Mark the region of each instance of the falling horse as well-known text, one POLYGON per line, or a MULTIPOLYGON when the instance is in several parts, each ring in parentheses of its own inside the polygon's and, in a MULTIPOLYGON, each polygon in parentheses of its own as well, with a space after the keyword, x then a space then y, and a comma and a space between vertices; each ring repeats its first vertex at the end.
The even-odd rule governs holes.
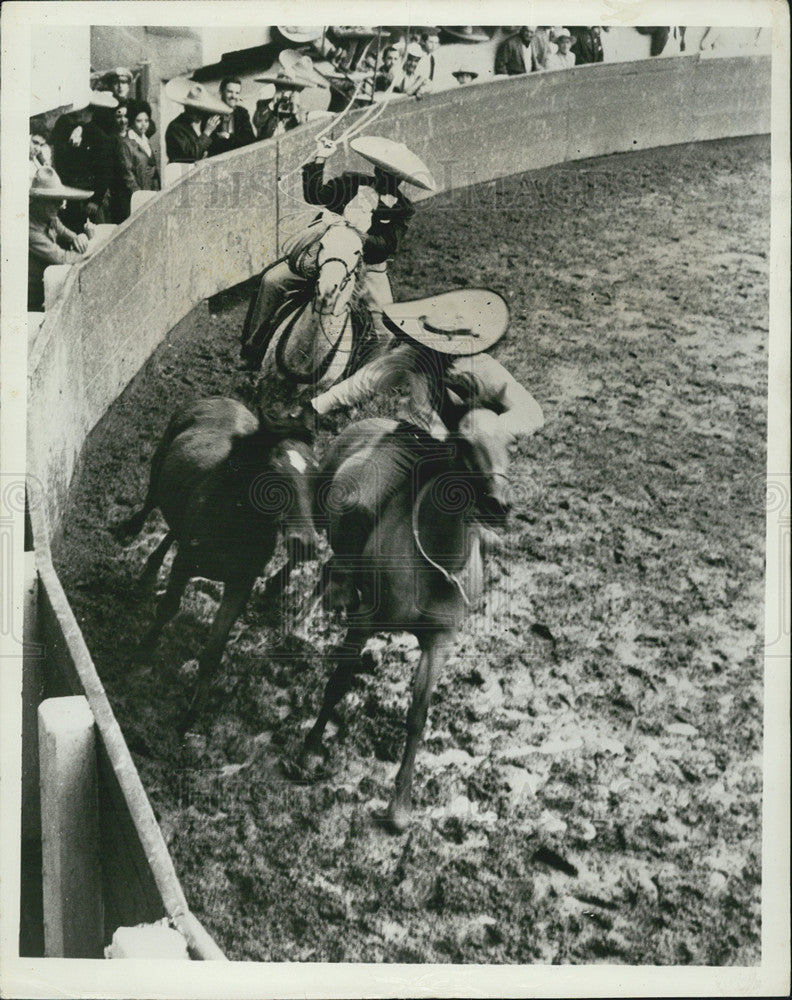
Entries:
MULTIPOLYGON (((509 509, 503 492, 508 458, 506 443, 493 410, 469 410, 438 455, 437 441, 413 432, 414 443, 406 445, 415 458, 400 488, 389 497, 364 539, 355 558, 354 586, 358 596, 355 609, 348 613, 348 632, 335 652, 338 664, 326 687, 320 714, 306 739, 300 763, 302 773, 311 775, 319 765, 323 732, 336 704, 348 690, 355 674, 366 669, 360 656, 364 643, 377 631, 409 631, 417 637, 421 649, 408 716, 406 745, 386 819, 391 827, 402 832, 409 822, 414 761, 427 716, 432 690, 468 607, 482 591, 481 522, 504 523, 509 509)), ((349 425, 337 438, 319 470, 315 512, 317 523, 327 526, 331 546, 343 540, 345 499, 354 495, 356 475, 376 475, 377 454, 385 440, 399 426, 393 421, 376 418, 349 425)))
POLYGON ((199 677, 190 712, 200 703, 208 688, 210 677, 220 661, 230 630, 241 613, 256 581, 274 552, 279 529, 284 528, 290 563, 313 555, 317 538, 312 521, 308 479, 313 466, 309 432, 302 426, 261 422, 237 400, 217 397, 205 399, 175 413, 153 456, 148 491, 143 508, 112 530, 117 540, 127 544, 142 528, 149 513, 158 506, 168 525, 168 531, 147 562, 140 582, 153 584, 166 554, 175 541, 178 545, 166 590, 157 607, 155 620, 138 648, 142 658, 151 653, 164 626, 176 615, 185 587, 192 577, 199 576, 224 582, 223 597, 199 661, 199 677))
POLYGON ((329 386, 350 374, 367 360, 375 343, 368 313, 355 292, 362 284, 362 237, 356 229, 339 217, 328 225, 327 213, 309 227, 287 257, 263 272, 260 288, 251 301, 243 332, 243 356, 250 366, 260 366, 260 398, 262 405, 269 403, 274 385, 285 384, 293 395, 295 388, 308 388, 312 393, 329 386))

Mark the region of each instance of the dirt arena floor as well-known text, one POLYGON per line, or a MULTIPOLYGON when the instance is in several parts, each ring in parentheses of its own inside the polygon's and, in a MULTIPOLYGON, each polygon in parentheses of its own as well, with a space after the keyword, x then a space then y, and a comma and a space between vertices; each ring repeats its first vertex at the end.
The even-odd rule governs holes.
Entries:
MULTIPOLYGON (((388 797, 401 751, 415 643, 403 635, 379 642, 382 665, 352 691, 330 731, 332 777, 311 787, 289 784, 279 763, 295 751, 316 713, 328 668, 321 655, 340 633, 319 615, 298 639, 269 621, 258 590, 232 636, 209 708, 182 741, 176 725, 221 588, 195 580, 149 665, 134 664, 132 650, 152 615, 153 599, 136 597, 132 583, 164 528, 155 514, 134 546, 122 550, 105 530, 142 501, 152 452, 173 408, 198 396, 245 393, 245 377, 234 371, 245 300, 241 289, 193 312, 172 333, 91 435, 56 555, 57 566, 148 791, 191 907, 231 958, 255 960, 498 963, 757 964, 760 959, 763 566, 769 220, 769 139, 754 137, 661 149, 564 165, 435 199, 421 206, 392 275, 397 300, 464 285, 492 287, 507 297, 513 311, 510 334, 494 353, 541 401, 547 425, 515 455, 516 509, 504 538, 510 551, 489 563, 490 598, 473 612, 438 687, 416 771, 414 823, 407 836, 389 836, 371 818, 388 797)), ((308 564, 294 587, 305 594, 317 564, 308 564)))

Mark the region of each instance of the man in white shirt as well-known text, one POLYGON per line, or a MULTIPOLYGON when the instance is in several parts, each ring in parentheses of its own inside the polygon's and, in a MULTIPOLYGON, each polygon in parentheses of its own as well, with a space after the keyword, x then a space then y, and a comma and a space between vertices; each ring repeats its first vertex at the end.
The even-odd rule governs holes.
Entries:
POLYGON ((575 55, 570 51, 571 45, 575 43, 575 38, 565 29, 563 28, 555 35, 554 40, 558 48, 557 52, 551 53, 547 56, 545 68, 549 71, 554 70, 574 68, 576 62, 575 55))

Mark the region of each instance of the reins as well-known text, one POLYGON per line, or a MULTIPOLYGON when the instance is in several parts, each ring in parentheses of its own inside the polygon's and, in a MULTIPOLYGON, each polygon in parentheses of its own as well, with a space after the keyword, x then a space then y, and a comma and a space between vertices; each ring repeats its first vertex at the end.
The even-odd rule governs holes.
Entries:
POLYGON ((414 540, 420 554, 431 566, 439 572, 447 582, 456 586, 466 606, 470 607, 471 603, 459 579, 455 574, 451 573, 431 558, 425 550, 420 540, 417 521, 418 513, 425 492, 432 483, 431 478, 421 489, 418 494, 412 512, 412 531, 414 540))

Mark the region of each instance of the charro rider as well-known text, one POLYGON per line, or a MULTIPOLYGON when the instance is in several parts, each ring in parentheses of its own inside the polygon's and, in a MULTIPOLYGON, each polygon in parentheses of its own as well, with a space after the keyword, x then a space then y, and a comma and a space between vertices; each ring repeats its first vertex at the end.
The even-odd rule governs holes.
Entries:
MULTIPOLYGON (((324 138, 318 142, 314 158, 303 166, 303 195, 308 204, 323 206, 339 215, 362 188, 370 189, 376 197, 372 223, 363 243, 363 261, 367 268, 362 298, 371 312, 375 335, 384 347, 393 337, 382 321, 382 308, 393 300, 387 273, 387 261, 395 254, 414 211, 412 204, 399 187, 405 182, 431 191, 435 186, 428 169, 404 144, 380 137, 360 137, 349 142, 352 149, 375 165, 374 176, 349 171, 328 181, 324 181, 324 162, 335 150, 337 144, 324 138)), ((243 332, 242 358, 248 368, 257 368, 261 361, 261 346, 268 340, 270 322, 295 276, 280 262, 264 273, 257 303, 247 318, 243 332)))
POLYGON ((376 438, 352 461, 347 460, 335 481, 341 495, 347 498, 339 540, 335 541, 330 604, 354 605, 350 572, 345 564, 359 554, 383 506, 415 464, 417 446, 424 458, 443 447, 440 443, 463 414, 477 408, 488 408, 499 414, 495 434, 501 434, 504 447, 520 436, 531 435, 544 424, 543 411, 533 396, 496 360, 485 352, 503 336, 508 324, 508 308, 502 297, 487 289, 468 289, 444 293, 427 299, 385 305, 384 320, 399 341, 391 350, 365 365, 358 372, 310 400, 312 409, 321 417, 337 409, 350 407, 384 392, 403 390, 398 416, 402 419, 395 430, 376 438))

